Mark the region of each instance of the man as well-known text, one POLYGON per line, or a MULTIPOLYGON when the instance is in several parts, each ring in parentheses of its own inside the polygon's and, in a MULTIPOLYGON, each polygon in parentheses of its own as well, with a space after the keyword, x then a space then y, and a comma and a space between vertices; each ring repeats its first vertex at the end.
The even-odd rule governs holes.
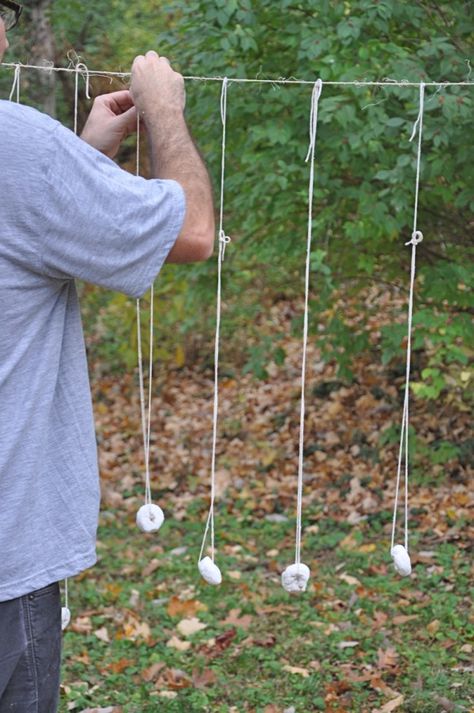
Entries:
MULTIPOLYGON (((167 59, 150 52, 134 59, 130 91, 119 91, 96 99, 81 139, 52 119, 32 109, 0 100, 0 713, 53 713, 57 710, 61 639, 59 581, 78 573, 96 562, 95 541, 99 503, 99 483, 87 366, 74 279, 78 278, 138 297, 150 287, 164 261, 183 262, 207 259, 213 250, 214 228, 212 197, 207 171, 190 137, 183 116, 185 97, 183 78, 172 69, 167 59), (123 171, 112 161, 123 138, 136 127, 138 111, 148 133, 154 179, 146 180, 123 171)), ((0 62, 8 46, 6 32, 17 22, 22 8, 10 0, 0 0, 0 62)))

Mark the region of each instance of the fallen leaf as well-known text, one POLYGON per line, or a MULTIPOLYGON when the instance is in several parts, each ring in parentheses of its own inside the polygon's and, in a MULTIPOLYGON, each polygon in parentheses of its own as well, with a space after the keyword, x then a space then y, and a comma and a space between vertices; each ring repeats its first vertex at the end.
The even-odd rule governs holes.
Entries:
POLYGON ((379 648, 377 652, 377 667, 382 669, 387 668, 391 668, 395 666, 397 662, 398 654, 394 648, 390 646, 386 649, 379 648))
POLYGON ((163 676, 160 680, 156 685, 161 685, 162 678, 165 680, 167 686, 173 689, 178 690, 192 686, 192 681, 190 677, 183 670, 171 668, 172 669, 166 669, 163 676))
POLYGON ((166 645, 171 648, 175 648, 175 649, 180 651, 184 651, 188 650, 191 646, 191 642, 182 640, 175 636, 174 636, 169 640, 167 641, 166 645))
POLYGON ((169 553, 172 556, 179 556, 186 553, 189 547, 185 546, 181 546, 171 550, 169 553))
POLYGON ((118 659, 120 660, 110 662, 105 668, 105 670, 116 674, 121 673, 130 666, 134 666, 136 664, 133 660, 125 658, 118 659))
POLYGON ((343 573, 339 575, 339 579, 340 579, 348 584, 352 586, 361 586, 361 582, 356 578, 352 576, 345 573, 343 573))
POLYGON ((237 570, 226 571, 227 576, 234 580, 240 580, 241 578, 241 572, 237 570))
POLYGON ((212 644, 206 644, 198 649, 205 654, 207 658, 212 658, 221 655, 219 654, 230 646, 237 633, 235 627, 227 630, 218 636, 212 639, 213 643, 212 644))
POLYGON ((374 612, 374 628, 378 629, 384 626, 388 619, 388 615, 384 613, 386 612, 379 611, 378 610, 374 612))
POLYGON ((255 639, 253 643, 257 646, 268 648, 273 647, 276 643, 276 636, 272 634, 268 634, 263 637, 258 639, 255 639))
POLYGON ((161 564, 160 560, 156 559, 152 559, 144 568, 142 571, 142 577, 146 577, 152 574, 155 570, 159 568, 161 564))
POLYGON ((435 702, 440 705, 442 709, 448 713, 452 713, 456 710, 456 706, 453 702, 446 698, 447 697, 435 695, 434 698, 435 702))
POLYGON ((428 624, 426 628, 428 632, 432 635, 436 634, 440 627, 440 621, 438 620, 434 620, 428 624))
POLYGON ((393 689, 383 681, 383 679, 379 676, 375 676, 372 674, 370 678, 370 684, 373 689, 382 692, 386 696, 393 698, 397 697, 397 696, 401 695, 399 692, 393 689))
POLYGON ((359 641, 342 641, 338 643, 338 648, 343 649, 348 648, 355 647, 359 645, 359 641))
POLYGON ((149 640, 151 636, 151 630, 147 622, 141 621, 134 617, 130 616, 124 624, 123 627, 123 635, 126 639, 135 640, 139 638, 142 638, 146 640, 149 640))
POLYGON ((404 697, 405 696, 401 695, 394 699, 393 699, 385 704, 379 709, 372 713, 390 713, 395 710, 399 707, 404 703, 404 697))
POLYGON ((215 672, 211 669, 205 669, 201 672, 194 671, 192 677, 194 687, 199 689, 207 686, 214 685, 217 681, 217 676, 215 672))
POLYGON ((282 669, 287 672, 300 675, 304 677, 309 677, 310 673, 307 669, 299 667, 296 667, 288 665, 283 665, 282 669))
POLYGON ((178 596, 172 596, 167 607, 167 612, 169 616, 177 616, 177 615, 189 617, 193 617, 198 611, 207 611, 207 606, 196 599, 181 600, 178 596))
POLYGON ((418 615, 397 615, 399 616, 395 616, 392 620, 393 625, 400 625, 406 623, 410 621, 418 618, 418 615))
POLYGON ((93 628, 91 620, 87 615, 82 617, 78 617, 72 621, 69 628, 72 631, 79 634, 90 634, 93 628))
POLYGON ((156 662, 146 669, 142 670, 141 676, 144 680, 148 682, 153 681, 157 677, 160 672, 167 665, 163 662, 156 662))
POLYGON ((199 621, 196 617, 191 617, 193 618, 184 619, 179 622, 177 626, 178 631, 184 636, 190 636, 208 627, 207 625, 199 621))
POLYGON ((94 631, 94 635, 100 640, 106 643, 110 643, 110 638, 106 627, 104 626, 94 631))
POLYGON ((339 542, 340 547, 347 549, 355 549, 358 545, 358 543, 354 538, 352 533, 349 533, 347 536, 342 539, 340 543, 339 542))
POLYGON ((87 651, 82 651, 80 655, 70 657, 71 660, 76 661, 82 663, 86 665, 90 665, 90 657, 87 651))
POLYGON ((239 616, 241 611, 240 609, 232 609, 226 619, 222 621, 222 624, 227 625, 227 624, 239 627, 247 630, 250 626, 252 622, 253 618, 251 615, 245 615, 241 617, 239 616))

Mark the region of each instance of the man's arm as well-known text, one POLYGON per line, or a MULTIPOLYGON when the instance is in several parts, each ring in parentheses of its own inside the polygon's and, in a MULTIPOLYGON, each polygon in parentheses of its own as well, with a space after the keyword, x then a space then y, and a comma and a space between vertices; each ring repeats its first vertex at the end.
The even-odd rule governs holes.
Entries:
POLYGON ((135 59, 132 69, 131 95, 138 112, 147 127, 150 144, 153 177, 164 179, 174 179, 182 186, 186 199, 186 212, 182 230, 168 256, 168 262, 183 263, 206 259, 212 254, 215 228, 211 185, 207 170, 190 136, 184 117, 185 95, 183 77, 172 70, 168 60, 152 51, 135 59))

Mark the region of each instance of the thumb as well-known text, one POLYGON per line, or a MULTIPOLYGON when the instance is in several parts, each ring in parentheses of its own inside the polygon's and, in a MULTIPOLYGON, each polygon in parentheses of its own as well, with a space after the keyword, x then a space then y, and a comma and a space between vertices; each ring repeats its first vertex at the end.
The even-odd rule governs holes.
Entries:
POLYGON ((132 133, 136 131, 137 125, 137 111, 135 107, 132 107, 126 111, 122 114, 115 116, 114 121, 115 126, 119 129, 125 133, 132 133))

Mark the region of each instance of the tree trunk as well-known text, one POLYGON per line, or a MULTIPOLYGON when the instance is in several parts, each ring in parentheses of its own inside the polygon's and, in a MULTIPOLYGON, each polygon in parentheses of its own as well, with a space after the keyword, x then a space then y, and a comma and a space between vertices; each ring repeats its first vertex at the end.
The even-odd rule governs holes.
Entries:
MULTIPOLYGON (((49 17, 49 10, 54 0, 34 0, 30 3, 31 21, 31 48, 30 63, 36 65, 43 65, 54 64, 55 58, 55 41, 49 17)), ((41 107, 47 114, 56 117, 56 72, 37 71, 35 79, 33 92, 35 103, 41 107)))

